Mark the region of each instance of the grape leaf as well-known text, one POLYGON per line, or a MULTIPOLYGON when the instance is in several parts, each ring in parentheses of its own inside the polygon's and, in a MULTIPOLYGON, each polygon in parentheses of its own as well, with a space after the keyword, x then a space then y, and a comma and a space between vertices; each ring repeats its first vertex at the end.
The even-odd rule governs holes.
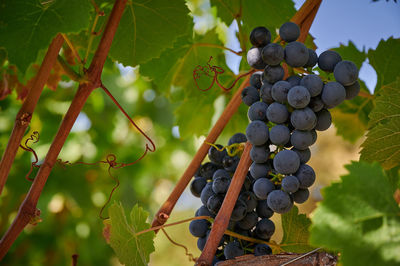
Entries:
POLYGON ((153 231, 136 236, 137 233, 146 229, 150 228, 150 224, 145 222, 149 214, 136 204, 133 208, 130 214, 130 221, 127 220, 124 209, 121 204, 114 203, 109 209, 111 224, 111 230, 107 233, 109 240, 109 244, 114 250, 121 263, 128 265, 147 265, 149 261, 149 256, 154 250, 153 239, 155 235, 153 231))
POLYGON ((376 86, 375 91, 376 92, 383 86, 392 82, 395 81, 399 74, 398 70, 400 69, 400 53, 398 52, 400 49, 400 39, 395 39, 392 37, 387 40, 381 40, 376 49, 374 50, 370 49, 368 52, 368 56, 369 62, 376 72, 378 78, 376 86))
POLYGON ((398 77, 396 81, 381 88, 375 101, 376 106, 370 114, 371 121, 370 122, 371 129, 367 134, 367 138, 362 145, 361 159, 371 162, 372 161, 379 161, 385 169, 389 169, 399 165, 400 161, 400 93, 400 77, 398 77))
POLYGON ((341 178, 341 182, 335 183, 323 190, 324 199, 317 208, 312 217, 311 236, 310 240, 312 245, 324 247, 341 253, 340 259, 344 265, 400 265, 400 225, 399 208, 393 197, 395 187, 390 184, 381 167, 377 164, 369 164, 365 162, 354 162, 346 167, 350 173, 341 178))
POLYGON ((299 214, 297 206, 293 206, 292 210, 289 212, 281 215, 281 219, 283 231, 283 237, 281 243, 281 248, 287 252, 304 253, 309 251, 313 249, 309 244, 309 228, 311 224, 311 220, 307 218, 305 214, 299 214))
POLYGON ((128 2, 116 33, 110 52, 110 56, 114 59, 125 65, 134 66, 145 62, 160 55, 162 51, 173 46, 173 44, 177 37, 186 33, 187 25, 191 24, 191 19, 188 14, 189 10, 186 5, 184 0, 169 1, 161 0, 136 0, 128 2))
POLYGON ((30 64, 34 62, 38 56, 39 50, 46 48, 50 43, 52 39, 58 32, 67 33, 76 33, 81 31, 89 26, 89 17, 88 15, 92 8, 90 1, 74 0, 58 0, 50 1, 28 0, 0 0, 0 46, 6 48, 8 54, 8 58, 11 63, 16 65, 23 74, 30 64))

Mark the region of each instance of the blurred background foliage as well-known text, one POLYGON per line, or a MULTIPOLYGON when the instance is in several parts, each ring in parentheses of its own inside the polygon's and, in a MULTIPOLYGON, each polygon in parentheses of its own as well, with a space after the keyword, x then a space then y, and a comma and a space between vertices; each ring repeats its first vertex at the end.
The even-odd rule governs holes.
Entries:
MULTIPOLYGON (((249 49, 250 44, 247 38, 250 30, 255 26, 266 25, 275 36, 275 30, 295 13, 295 4, 291 1, 250 1, 243 5, 242 16, 243 28, 239 27, 239 32, 232 31, 233 15, 240 10, 240 1, 220 1, 188 0, 189 19, 179 18, 184 22, 179 36, 169 42, 165 49, 158 48, 155 56, 148 55, 147 59, 124 57, 115 46, 103 70, 102 81, 133 119, 156 143, 157 151, 149 154, 136 165, 110 171, 122 183, 112 197, 112 201, 121 201, 128 210, 137 202, 149 211, 151 218, 166 198, 210 129, 231 97, 232 92, 223 92, 215 87, 206 92, 199 91, 194 85, 192 77, 193 69, 198 65, 205 66, 209 58, 213 56, 211 63, 224 68, 225 72, 220 81, 226 85, 231 83, 239 72, 244 72, 248 70, 244 59, 232 67, 232 61, 227 52, 207 46, 201 47, 198 43, 235 46, 235 39, 243 37, 242 48, 249 49), (127 63, 130 67, 115 63, 111 57, 127 63), (264 18, 264 11, 268 10, 268 18, 264 18), (230 4, 228 9, 223 7, 224 3, 230 4)), ((71 254, 79 254, 78 265, 120 265, 112 250, 102 237, 103 222, 99 217, 99 211, 106 201, 115 182, 108 174, 106 165, 69 165, 57 164, 52 171, 38 204, 42 220, 37 226, 29 225, 19 237, 3 261, 1 265, 71 265, 71 254)), ((136 131, 103 91, 98 89, 93 92, 73 128, 58 158, 72 163, 80 161, 90 163, 105 159, 108 154, 115 154, 118 162, 128 163, 136 160, 144 151, 145 139, 136 131)), ((342 105, 334 115, 341 118, 338 129, 343 131, 338 137, 335 127, 319 133, 317 142, 312 148, 311 166, 318 172, 317 181, 311 189, 311 200, 300 206, 300 212, 310 213, 321 199, 320 189, 346 172, 343 165, 359 158, 358 152, 368 120, 368 113, 372 107, 367 102, 360 111, 342 105), (349 128, 349 123, 355 119, 354 115, 348 116, 345 112, 362 116, 360 124, 364 129, 349 128)), ((25 139, 35 131, 40 132, 40 141, 32 146, 39 156, 39 163, 45 156, 61 121, 75 93, 78 84, 65 75, 59 65, 55 70, 40 99, 25 139)), ((14 76, 19 79, 9 91, 2 82, 0 108, 0 150, 4 151, 23 97, 46 51, 41 48, 34 63, 27 71, 15 70, 4 54, 4 49, 0 49, 3 79, 14 76)), ((0 233, 4 234, 13 219, 31 184, 24 178, 34 157, 20 148, 10 174, 4 191, 0 198, 0 233)), ((152 254, 150 265, 190 265, 183 250, 172 244, 160 233, 155 240, 156 253, 152 254)), ((179 201, 169 222, 192 217, 201 203, 186 190, 179 201)), ((247 123, 247 107, 243 106, 230 122, 217 142, 225 145, 230 136, 236 132, 245 130, 247 123)), ((188 231, 188 223, 167 229, 175 240, 187 246, 195 256, 199 255, 196 245, 196 240, 188 231)), ((86 30, 68 35, 83 58, 88 46, 88 25, 86 30)), ((112 1, 95 1, 106 15, 99 17, 98 26, 104 24, 112 6, 112 1)), ((65 44, 62 54, 77 72, 83 71, 71 56, 71 52, 65 44)), ((199 81, 199 87, 207 88, 211 80, 203 76, 199 81)), ((96 36, 88 54, 90 59, 100 37, 96 36)), ((348 49, 358 49, 349 45, 337 48, 341 53, 348 49)), ((307 43, 309 47, 316 47, 310 34, 307 43)), ((282 236, 279 226, 274 239, 279 240, 282 236)), ((89 26, 93 23, 95 13, 92 7, 89 26)), ((280 218, 276 214, 272 219, 278 223, 280 218)), ((367 58, 363 50, 361 63, 367 58)), ((154 5, 162 3, 154 0, 154 5)))

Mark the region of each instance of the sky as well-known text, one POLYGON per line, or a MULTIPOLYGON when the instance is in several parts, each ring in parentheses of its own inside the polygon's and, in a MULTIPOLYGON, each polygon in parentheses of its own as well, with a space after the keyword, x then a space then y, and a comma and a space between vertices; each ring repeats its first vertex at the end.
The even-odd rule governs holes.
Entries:
MULTIPOLYGON (((315 38, 315 42, 318 47, 316 51, 318 55, 324 51, 331 48, 338 47, 341 43, 346 45, 350 39, 359 50, 375 49, 382 38, 387 40, 391 35, 396 38, 400 38, 400 2, 396 3, 392 0, 388 2, 381 0, 377 2, 372 2, 372 0, 323 0, 310 30, 311 35, 315 38)), ((368 88, 373 91, 377 81, 377 76, 373 68, 366 61, 360 70, 360 78, 364 80, 368 88)), ((234 35, 237 25, 233 24, 229 26, 231 32, 227 46, 235 50, 240 50, 240 46, 235 39, 234 35)), ((227 63, 237 74, 240 59, 227 53, 227 63)), ((299 9, 306 0, 294 0, 296 9, 299 9)))

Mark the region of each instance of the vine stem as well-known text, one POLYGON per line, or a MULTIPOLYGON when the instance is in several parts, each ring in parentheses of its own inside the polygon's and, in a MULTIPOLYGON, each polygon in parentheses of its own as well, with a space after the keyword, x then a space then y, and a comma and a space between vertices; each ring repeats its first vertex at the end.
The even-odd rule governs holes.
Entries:
POLYGON ((43 89, 43 88, 49 77, 51 70, 56 62, 60 50, 64 42, 63 38, 59 33, 52 41, 43 60, 32 87, 29 91, 27 97, 17 115, 12 132, 0 163, 0 196, 2 192, 20 144, 26 130, 30 123, 34 111, 43 89))
POLYGON ((80 84, 77 92, 64 118, 45 158, 31 186, 29 191, 20 207, 17 215, 10 227, 0 241, 0 261, 4 257, 15 240, 29 222, 37 216, 38 211, 36 208, 38 200, 50 173, 64 144, 75 121, 83 107, 87 99, 93 90, 101 85, 101 73, 119 23, 126 5, 127 0, 116 0, 106 26, 105 30, 87 73, 88 81, 80 84))
POLYGON ((250 75, 248 75, 246 79, 242 82, 238 90, 234 95, 228 104, 220 117, 209 133, 208 135, 200 147, 189 165, 183 174, 168 198, 160 208, 156 214, 154 219, 152 223, 152 227, 163 225, 168 219, 177 201, 184 190, 199 167, 201 163, 207 154, 210 147, 209 143, 214 143, 221 133, 233 115, 238 109, 242 101, 241 98, 241 93, 244 87, 249 84, 250 75))
POLYGON ((210 234, 208 238, 205 246, 196 264, 197 265, 210 265, 213 259, 216 250, 223 235, 229 224, 230 218, 237 199, 242 187, 249 168, 251 164, 250 151, 252 146, 248 141, 245 145, 244 150, 232 180, 221 207, 218 213, 212 226, 210 234))

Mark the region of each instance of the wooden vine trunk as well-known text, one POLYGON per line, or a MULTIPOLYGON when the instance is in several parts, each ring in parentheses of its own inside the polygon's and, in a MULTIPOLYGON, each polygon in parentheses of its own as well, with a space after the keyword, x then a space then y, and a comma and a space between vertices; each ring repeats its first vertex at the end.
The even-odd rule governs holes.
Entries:
MULTIPOLYGON (((238 90, 233 97, 201 146, 180 179, 172 192, 156 214, 152 223, 152 227, 160 226, 166 223, 176 203, 204 159, 210 146, 208 143, 215 143, 215 142, 232 116, 238 109, 241 102, 241 92, 244 87, 248 85, 249 77, 240 85, 238 90)), ((229 220, 235 203, 237 199, 250 165, 251 161, 249 154, 251 147, 251 143, 246 143, 246 147, 243 153, 226 196, 214 222, 208 239, 202 252, 195 265, 207 266, 211 265, 220 240, 228 226, 229 220)), ((304 43, 322 0, 307 0, 292 18, 291 21, 299 25, 301 32, 298 41, 304 43)), ((271 256, 256 257, 254 264, 247 262, 249 256, 240 257, 240 260, 244 259, 243 264, 237 264, 235 260, 217 264, 220 265, 279 265, 284 255, 269 255, 271 256)), ((299 265, 326 265, 324 264, 318 264, 319 260, 314 258, 320 253, 315 253, 304 259, 304 264, 296 264, 299 265), (314 264, 307 264, 313 257, 314 259, 314 264)), ((285 78, 288 75, 286 69, 285 78)))

